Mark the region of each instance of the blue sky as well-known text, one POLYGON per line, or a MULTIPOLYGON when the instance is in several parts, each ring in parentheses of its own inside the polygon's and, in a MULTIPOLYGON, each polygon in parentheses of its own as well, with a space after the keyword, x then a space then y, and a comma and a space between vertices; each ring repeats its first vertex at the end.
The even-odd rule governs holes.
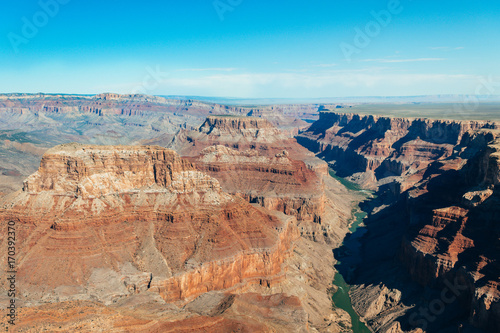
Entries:
POLYGON ((498 63, 500 52, 500 1, 427 1, 423 0, 357 1, 294 1, 233 0, 135 1, 59 0, 21 1, 4 3, 0 16, 0 92, 93 93, 108 92, 129 93, 136 92, 165 95, 190 95, 259 98, 307 98, 357 96, 401 96, 431 94, 500 94, 500 71, 498 63), (492 83, 484 90, 484 80, 492 83))

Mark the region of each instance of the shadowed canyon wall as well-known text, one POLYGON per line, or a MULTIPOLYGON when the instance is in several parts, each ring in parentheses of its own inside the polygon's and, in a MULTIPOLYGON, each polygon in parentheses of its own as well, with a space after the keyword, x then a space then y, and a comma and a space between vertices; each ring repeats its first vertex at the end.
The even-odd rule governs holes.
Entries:
POLYGON ((500 233, 498 222, 500 218, 500 194, 498 187, 499 161, 498 156, 500 131, 497 123, 485 121, 451 121, 365 116, 322 111, 319 120, 297 137, 298 142, 312 150, 329 163, 339 174, 370 188, 376 189, 378 197, 364 208, 370 214, 366 221, 368 233, 362 238, 363 261, 349 280, 355 286, 353 294, 355 306, 378 332, 387 330, 398 317, 393 314, 399 312, 400 328, 406 331, 418 327, 432 330, 441 329, 463 319, 477 327, 493 332, 500 330, 499 302, 500 296, 498 276, 500 271, 499 261, 500 233), (460 309, 452 316, 447 312, 436 320, 420 320, 416 304, 430 304, 410 290, 411 282, 402 285, 406 275, 421 286, 446 290, 447 283, 461 282, 460 309), (382 287, 402 291, 403 300, 374 305, 381 300, 370 296, 370 286, 378 283, 377 295, 385 294, 382 287), (396 279, 387 275, 387 269, 399 271, 398 265, 394 265, 395 258, 406 268, 406 272, 401 271, 396 279))

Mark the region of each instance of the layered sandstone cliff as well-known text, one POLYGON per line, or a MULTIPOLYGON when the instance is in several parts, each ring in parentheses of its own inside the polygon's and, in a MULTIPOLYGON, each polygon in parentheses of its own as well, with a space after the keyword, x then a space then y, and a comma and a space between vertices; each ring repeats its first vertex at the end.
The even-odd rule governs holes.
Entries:
POLYGON ((282 212, 296 217, 300 223, 299 227, 304 235, 312 239, 333 244, 338 242, 338 236, 334 231, 337 219, 328 212, 327 206, 334 206, 325 195, 325 178, 329 178, 327 164, 320 160, 266 120, 252 117, 227 117, 214 116, 208 118, 198 130, 182 131, 176 135, 169 146, 175 149, 182 155, 188 156, 198 169, 217 179, 225 191, 244 198, 251 203, 256 203, 268 209, 282 212))
POLYGON ((449 121, 395 118, 341 114, 327 111, 321 113, 319 120, 297 138, 299 142, 316 152, 333 166, 339 173, 367 186, 378 189, 378 198, 364 207, 370 213, 366 223, 368 232, 361 238, 363 260, 356 266, 345 268, 344 272, 353 286, 351 294, 355 308, 377 332, 391 331, 398 324, 396 331, 420 330, 436 331, 469 324, 493 333, 499 329, 499 281, 498 250, 500 235, 496 221, 499 215, 498 172, 498 124, 485 121, 449 121), (454 291, 458 294, 443 301, 442 295, 454 291), (442 303, 444 307, 438 311, 432 307, 442 303), (430 316, 424 317, 425 311, 430 311, 430 316), (393 257, 398 257, 401 266, 393 257))
MULTIPOLYGON (((183 159, 172 150, 156 146, 106 146, 66 144, 50 149, 44 154, 38 171, 25 180, 22 190, 1 199, 0 221, 14 221, 17 230, 19 307, 18 331, 41 331, 103 330, 110 331, 178 331, 203 330, 209 332, 236 330, 247 332, 306 331, 340 332, 339 322, 350 323, 341 310, 332 310, 327 291, 333 277, 331 248, 323 242, 324 232, 304 238, 299 237, 313 222, 319 208, 312 205, 309 212, 302 201, 295 202, 301 188, 313 190, 320 183, 318 176, 301 161, 293 160, 284 152, 271 157, 254 152, 242 152, 219 146, 206 148, 199 161, 183 159), (276 182, 274 191, 283 194, 288 191, 292 199, 283 208, 272 204, 250 204, 245 196, 246 182, 232 184, 233 195, 224 189, 232 183, 227 179, 222 182, 204 172, 200 166, 201 161, 221 169, 250 171, 256 184, 255 195, 267 198, 266 186, 276 182), (68 315, 63 318, 57 314, 63 310, 68 315), (311 241, 316 237, 321 243, 311 241)), ((350 197, 330 182, 322 195, 327 196, 325 217, 339 228, 328 232, 331 241, 340 242, 350 211, 350 197), (335 208, 330 202, 336 196, 335 208)), ((2 234, 8 232, 3 222, 2 234)), ((6 247, 5 236, 0 246, 6 247)), ((7 288, 3 277, 2 289, 7 288)), ((2 304, 8 300, 0 298, 2 304)))
POLYGON ((493 129, 499 127, 495 123, 484 121, 460 121, 398 118, 339 113, 328 111, 321 111, 319 120, 297 137, 299 143, 320 154, 326 161, 335 161, 335 167, 340 175, 348 177, 368 187, 373 187, 379 184, 382 179, 390 177, 402 177, 409 183, 404 185, 404 190, 415 183, 410 180, 412 175, 428 167, 431 162, 449 157, 453 154, 453 150, 468 132, 486 128, 493 129))
MULTIPOLYGON (((22 306, 28 308, 61 301, 85 301, 96 300, 105 305, 121 302, 135 295, 160 296, 163 304, 192 301, 202 294, 212 291, 240 293, 254 284, 268 288, 284 280, 286 271, 283 264, 291 254, 298 233, 293 218, 271 214, 223 191, 217 180, 199 171, 188 161, 182 159, 173 151, 159 147, 119 146, 92 146, 69 144, 50 149, 44 156, 39 170, 27 179, 22 190, 2 199, 0 217, 3 222, 2 234, 6 234, 7 221, 15 222, 17 233, 17 284, 22 306)), ((3 237, 2 248, 6 246, 7 237, 3 237)))
MULTIPOLYGON (((403 242, 401 257, 415 280, 424 285, 436 285, 448 280, 461 279, 467 287, 463 293, 468 298, 465 303, 470 310, 470 321, 476 326, 491 331, 500 330, 500 282, 498 278, 500 270, 500 258, 498 250, 500 243, 500 230, 497 222, 500 215, 500 193, 498 189, 498 174, 500 167, 498 156, 500 148, 498 139, 493 139, 476 154, 470 157, 454 178, 441 184, 440 178, 423 180, 422 184, 427 190, 424 196, 421 191, 413 191, 411 212, 416 215, 416 211, 432 210, 431 218, 425 218, 422 226, 418 224, 403 242), (456 192, 441 204, 443 208, 435 209, 429 207, 430 201, 447 192, 456 192)), ((462 150, 462 155, 470 154, 467 150, 475 149, 474 145, 470 144, 462 150)), ((498 131, 488 131, 487 136, 498 136, 498 131)), ((471 135, 476 137, 485 135, 485 131, 471 135)))
POLYGON ((215 145, 224 145, 232 148, 245 150, 250 148, 255 149, 283 149, 283 144, 293 141, 290 138, 265 119, 252 117, 226 116, 209 116, 201 126, 197 130, 189 131, 182 131, 175 136, 169 147, 177 151, 181 156, 195 156, 201 152, 204 148, 215 145))
POLYGON ((290 159, 289 154, 286 150, 270 158, 256 150, 239 151, 223 146, 212 146, 203 150, 196 162, 200 169, 218 179, 224 189, 230 193, 239 194, 252 203, 258 203, 269 209, 281 211, 288 215, 296 216, 300 220, 319 222, 324 211, 325 200, 321 178, 313 171, 307 168, 304 162, 290 159))
POLYGON ((198 128, 205 120, 207 116, 215 114, 228 115, 253 115, 268 119, 285 132, 288 137, 295 135, 299 129, 308 125, 299 118, 315 117, 317 106, 311 105, 289 105, 253 108, 230 106, 192 100, 183 100, 137 94, 120 95, 107 93, 93 96, 81 95, 8 94, 0 95, 0 178, 0 195, 16 191, 21 185, 23 180, 37 170, 43 153, 48 149, 57 145, 72 142, 103 145, 164 145, 171 141, 174 135, 180 130, 198 128))

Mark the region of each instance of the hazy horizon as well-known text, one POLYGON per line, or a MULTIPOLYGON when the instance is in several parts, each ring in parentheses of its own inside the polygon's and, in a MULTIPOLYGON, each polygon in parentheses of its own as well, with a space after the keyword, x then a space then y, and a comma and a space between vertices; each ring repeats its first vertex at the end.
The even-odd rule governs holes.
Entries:
POLYGON ((189 3, 143 2, 122 1, 118 3, 65 0, 42 0, 29 3, 4 4, 0 61, 0 91, 34 93, 96 94, 106 91, 128 94, 137 92, 152 95, 215 96, 236 96, 240 98, 297 98, 302 99, 371 96, 409 96, 455 94, 474 95, 500 95, 500 71, 496 60, 500 46, 494 42, 498 39, 500 4, 491 0, 475 3, 444 1, 432 4, 407 0, 347 2, 316 2, 282 1, 270 3, 262 1, 194 1, 189 3))

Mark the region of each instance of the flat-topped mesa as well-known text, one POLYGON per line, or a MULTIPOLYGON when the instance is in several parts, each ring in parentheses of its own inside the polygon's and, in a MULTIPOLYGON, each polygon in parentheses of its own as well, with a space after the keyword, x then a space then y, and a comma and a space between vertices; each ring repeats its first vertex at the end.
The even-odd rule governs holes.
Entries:
POLYGON ((329 129, 337 126, 343 128, 343 132, 356 133, 364 129, 372 129, 376 130, 382 134, 387 131, 395 131, 401 134, 407 131, 424 140, 428 139, 437 143, 443 143, 458 144, 465 133, 469 131, 475 131, 483 128, 496 129, 500 128, 499 124, 489 121, 473 121, 441 120, 425 118, 408 118, 367 115, 363 115, 352 113, 339 113, 332 111, 320 111, 320 119, 310 127, 309 131, 313 131, 329 129))
POLYGON ((96 95, 93 97, 97 99, 110 100, 116 100, 122 98, 122 96, 121 94, 113 93, 104 93, 96 95))
POLYGON ((196 130, 187 130, 179 131, 168 145, 182 156, 194 157, 199 155, 203 149, 212 146, 220 145, 236 149, 240 151, 245 151, 251 149, 257 150, 261 153, 269 157, 273 157, 284 150, 289 151, 291 159, 310 159, 315 156, 306 149, 298 144, 295 139, 290 138, 289 134, 282 131, 265 119, 253 117, 225 116, 209 116, 201 126, 196 130))
MULTIPOLYGON (((44 156, 39 170, 27 179, 23 189, 1 199, 0 222, 15 221, 19 227, 17 247, 20 253, 18 269, 18 289, 36 303, 42 293, 49 300, 59 300, 61 290, 70 290, 63 296, 69 299, 97 299, 108 304, 114 300, 147 291, 159 294, 166 302, 189 301, 206 292, 222 290, 242 291, 250 285, 274 286, 285 279, 285 260, 291 255, 299 234, 294 218, 256 207, 242 199, 224 192, 215 178, 195 169, 192 163, 179 157, 175 152, 165 148, 153 146, 92 146, 76 144, 66 144, 50 149, 44 156), (60 274, 52 274, 55 266, 60 274)), ((0 274, 0 281, 6 281, 5 272, 0 274)), ((6 283, 0 283, 0 289, 4 290, 6 283)))
POLYGON ((217 128, 221 130, 238 129, 253 129, 272 128, 276 127, 267 120, 262 118, 254 117, 239 116, 223 115, 217 116, 209 116, 201 127, 203 129, 208 127, 212 128, 217 128))
POLYGON ((305 131, 297 136, 297 141, 311 150, 322 154, 327 161, 335 161, 335 167, 339 175, 349 177, 367 187, 376 187, 378 181, 390 177, 402 177, 411 181, 402 187, 408 188, 414 181, 410 179, 412 175, 427 168, 430 163, 451 157, 455 149, 464 140, 470 139, 470 134, 480 130, 497 131, 500 125, 489 121, 470 121, 436 120, 420 118, 401 118, 343 113, 328 111, 321 111, 319 120, 313 124, 305 131))
POLYGON ((159 190, 168 190, 175 193, 212 190, 219 189, 218 181, 196 170, 190 162, 182 159, 172 150, 156 146, 95 146, 72 143, 58 146, 47 151, 43 156, 39 170, 24 181, 23 191, 32 194, 46 192, 53 194, 83 197, 98 197, 113 194, 130 192, 134 190, 149 188, 159 190))
POLYGON ((201 127, 199 128, 199 132, 204 133, 208 135, 235 136, 235 139, 247 138, 257 142, 272 142, 278 140, 286 140, 288 137, 266 119, 253 117, 225 116, 209 116, 201 127))

